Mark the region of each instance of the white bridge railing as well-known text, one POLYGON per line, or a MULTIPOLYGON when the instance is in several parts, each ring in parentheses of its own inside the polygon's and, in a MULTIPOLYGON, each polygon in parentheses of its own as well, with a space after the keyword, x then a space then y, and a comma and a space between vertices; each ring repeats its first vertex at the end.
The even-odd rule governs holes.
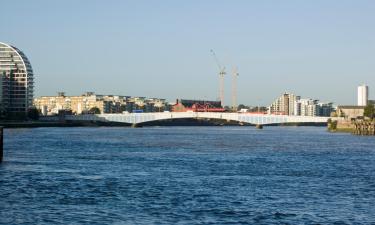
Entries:
MULTIPOLYGON (((175 119, 190 118, 220 119, 231 121, 236 121, 245 123, 266 125, 269 124, 294 123, 326 123, 330 117, 320 117, 298 116, 272 115, 258 114, 236 113, 193 112, 161 112, 159 113, 137 113, 115 114, 98 114, 76 115, 66 115, 64 120, 77 121, 92 121, 115 122, 135 124, 154 121, 175 119)), ((48 117, 46 117, 41 120, 48 120, 48 117)))

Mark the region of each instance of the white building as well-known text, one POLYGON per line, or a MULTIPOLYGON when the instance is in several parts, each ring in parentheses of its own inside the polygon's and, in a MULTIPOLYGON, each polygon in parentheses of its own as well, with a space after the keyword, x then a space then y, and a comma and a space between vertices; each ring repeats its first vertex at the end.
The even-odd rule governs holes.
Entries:
POLYGON ((273 102, 268 108, 268 112, 269 114, 288 115, 295 115, 295 102, 299 100, 300 98, 301 97, 290 93, 285 93, 282 95, 273 102))
POLYGON ((300 99, 296 101, 295 102, 295 107, 294 115, 299 116, 318 116, 319 114, 319 109, 317 106, 317 104, 318 100, 308 99, 300 99))
POLYGON ((281 115, 308 116, 330 116, 333 109, 331 102, 323 103, 319 103, 319 100, 315 100, 310 98, 301 99, 301 97, 293 94, 288 93, 284 93, 271 104, 268 108, 268 113, 271 114, 281 115))
POLYGON ((331 113, 333 109, 332 104, 331 102, 323 103, 319 103, 319 101, 318 100, 308 99, 300 99, 295 102, 295 107, 294 115, 297 116, 330 116, 331 113))
POLYGON ((366 106, 368 102, 368 95, 369 93, 368 86, 364 85, 360 85, 362 86, 358 86, 358 106, 366 106))

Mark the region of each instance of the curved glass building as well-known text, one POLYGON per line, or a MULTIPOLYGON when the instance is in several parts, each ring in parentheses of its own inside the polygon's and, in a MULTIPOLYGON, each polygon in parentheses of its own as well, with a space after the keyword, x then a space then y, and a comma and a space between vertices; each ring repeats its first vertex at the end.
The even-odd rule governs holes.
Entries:
POLYGON ((0 73, 1 77, 0 82, 0 109, 3 113, 18 114, 27 113, 28 108, 32 106, 33 96, 33 71, 30 63, 24 53, 15 47, 4 43, 0 43, 0 73))

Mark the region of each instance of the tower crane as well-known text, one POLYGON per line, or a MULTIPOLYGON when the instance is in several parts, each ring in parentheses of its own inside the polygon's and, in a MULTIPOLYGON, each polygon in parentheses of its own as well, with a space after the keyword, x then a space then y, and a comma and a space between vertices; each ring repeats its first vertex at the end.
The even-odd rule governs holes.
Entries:
POLYGON ((233 67, 232 74, 232 109, 235 113, 237 110, 237 79, 239 75, 238 70, 238 68, 237 67, 233 67))
POLYGON ((219 71, 219 94, 222 107, 224 107, 224 75, 226 74, 225 69, 225 67, 221 65, 221 64, 217 57, 215 52, 211 48, 211 53, 218 67, 219 71))

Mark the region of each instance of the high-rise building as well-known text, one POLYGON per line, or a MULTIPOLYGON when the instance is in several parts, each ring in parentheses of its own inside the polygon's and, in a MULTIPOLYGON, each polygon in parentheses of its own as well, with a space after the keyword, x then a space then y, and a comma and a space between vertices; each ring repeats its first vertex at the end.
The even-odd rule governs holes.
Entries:
POLYGON ((333 108, 331 103, 330 102, 326 103, 321 103, 320 104, 318 100, 308 99, 300 99, 295 102, 295 114, 293 115, 300 116, 330 116, 331 113, 333 108))
POLYGON ((287 93, 285 93, 278 98, 271 104, 269 108, 269 112, 270 114, 289 115, 294 115, 295 113, 295 102, 300 99, 300 96, 297 96, 293 94, 287 93))
POLYGON ((33 96, 33 71, 30 63, 24 53, 17 48, 13 46, 0 42, 0 109, 2 113, 13 114, 24 114, 27 112, 28 108, 32 106, 33 96))
POLYGON ((358 104, 356 105, 361 106, 366 106, 368 103, 368 95, 369 93, 368 86, 364 85, 360 85, 362 86, 358 86, 358 104))
POLYGON ((318 116, 323 116, 327 117, 331 116, 331 114, 333 110, 333 103, 331 102, 327 102, 323 103, 319 103, 317 104, 318 106, 318 116))
POLYGON ((318 114, 317 100, 309 99, 300 99, 295 102, 295 114, 293 115, 302 116, 317 116, 318 114))
POLYGON ((302 116, 329 116, 332 111, 332 103, 321 103, 317 100, 311 99, 309 98, 305 99, 301 99, 301 97, 293 94, 288 93, 284 93, 271 104, 268 109, 268 113, 277 115, 302 116))

